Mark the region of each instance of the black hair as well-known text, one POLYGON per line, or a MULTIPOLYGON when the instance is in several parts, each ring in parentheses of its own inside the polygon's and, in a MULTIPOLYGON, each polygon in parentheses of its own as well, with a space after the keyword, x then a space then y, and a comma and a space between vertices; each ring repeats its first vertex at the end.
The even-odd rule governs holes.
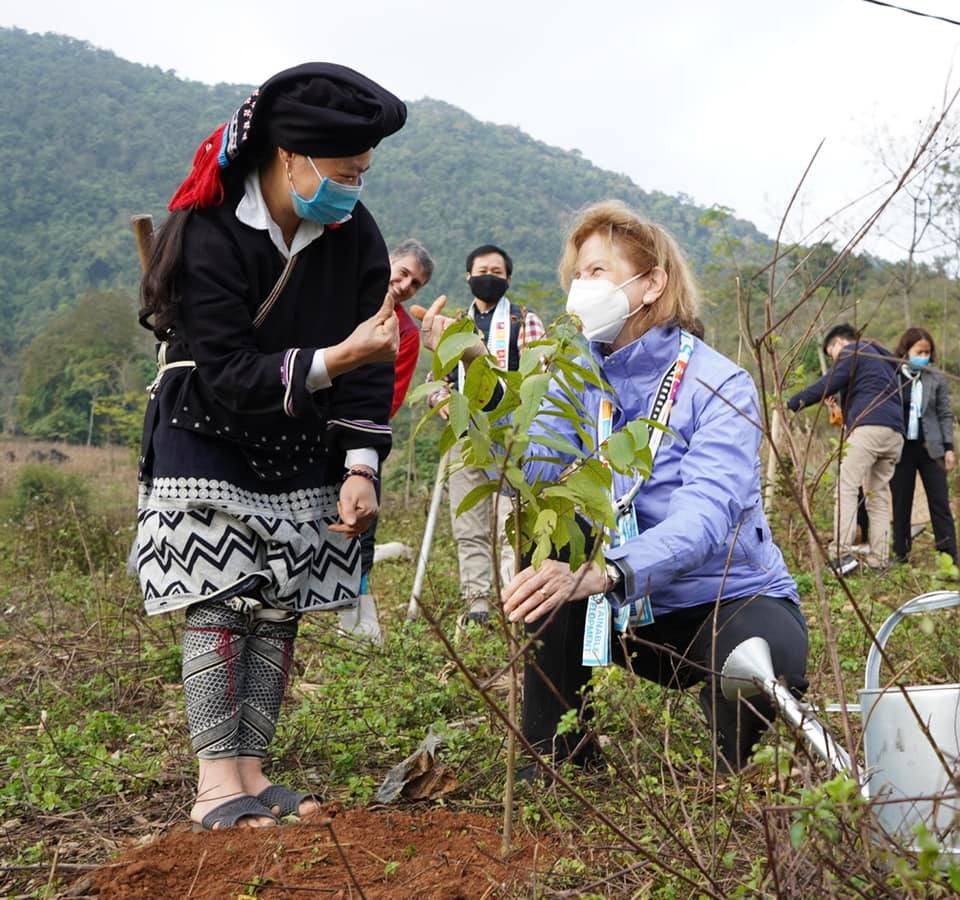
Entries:
POLYGON ((899 359, 906 359, 910 348, 915 344, 924 340, 928 342, 931 348, 930 359, 931 362, 936 362, 936 349, 934 340, 932 334, 927 330, 921 327, 914 326, 907 329, 902 336, 894 352, 899 359))
MULTIPOLYGON (((184 231, 193 211, 181 209, 172 212, 154 236, 149 262, 141 280, 138 319, 140 325, 154 333, 158 340, 167 340, 173 335, 180 299, 179 279, 181 274, 184 231)), ((261 146, 234 165, 221 172, 221 178, 226 192, 238 183, 242 183, 248 173, 269 159, 277 149, 271 146, 261 146)))
POLYGON ((828 348, 833 341, 838 338, 843 338, 855 341, 859 338, 858 332, 848 323, 842 323, 833 327, 827 332, 822 345, 824 354, 828 353, 828 348))
POLYGON ((513 265, 511 257, 501 248, 492 244, 485 244, 476 248, 467 256, 466 263, 466 272, 469 274, 472 270, 473 263, 477 257, 495 253, 499 254, 504 260, 506 271, 508 277, 512 276, 513 265))

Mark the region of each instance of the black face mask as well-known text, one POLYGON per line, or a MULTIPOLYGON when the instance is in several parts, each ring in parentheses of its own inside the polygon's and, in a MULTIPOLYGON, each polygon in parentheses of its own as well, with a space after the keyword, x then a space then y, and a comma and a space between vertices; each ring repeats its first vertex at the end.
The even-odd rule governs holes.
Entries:
POLYGON ((474 297, 488 303, 497 303, 504 295, 508 286, 507 280, 498 276, 490 274, 472 276, 467 280, 474 297))

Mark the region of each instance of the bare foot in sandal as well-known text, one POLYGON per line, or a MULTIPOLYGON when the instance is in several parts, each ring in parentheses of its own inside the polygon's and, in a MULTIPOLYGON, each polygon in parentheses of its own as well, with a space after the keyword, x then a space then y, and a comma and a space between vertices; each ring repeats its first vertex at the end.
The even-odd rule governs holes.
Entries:
POLYGON ((276 816, 280 818, 291 815, 297 816, 301 818, 311 816, 323 810, 319 797, 308 792, 297 792, 283 786, 272 783, 262 772, 262 760, 257 757, 238 757, 238 766, 245 792, 259 799, 276 816))
MULTIPOLYGON (((277 822, 276 817, 256 798, 245 794, 241 794, 219 804, 202 816, 199 820, 192 818, 194 831, 213 831, 229 828, 248 828, 252 829, 275 826, 277 822)), ((191 812, 191 817, 199 814, 196 812, 191 812)))
POLYGON ((190 818, 194 826, 206 830, 216 830, 227 827, 245 827, 254 828, 276 826, 276 817, 268 809, 256 801, 244 787, 240 774, 237 757, 211 760, 201 759, 196 803, 191 809, 190 818), (245 799, 254 802, 241 803, 245 799))

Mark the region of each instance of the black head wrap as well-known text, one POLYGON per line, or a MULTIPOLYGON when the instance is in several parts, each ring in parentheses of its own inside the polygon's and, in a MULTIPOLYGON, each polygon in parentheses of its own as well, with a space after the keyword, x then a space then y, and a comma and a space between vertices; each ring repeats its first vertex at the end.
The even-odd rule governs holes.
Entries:
POLYGON ((356 155, 377 146, 381 139, 399 130, 406 120, 406 108, 402 101, 368 78, 346 67, 329 64, 308 64, 278 75, 263 87, 264 100, 269 88, 275 81, 279 82, 267 116, 267 136, 271 144, 301 154, 318 157, 339 157, 356 155))
POLYGON ((250 95, 227 122, 202 142, 195 155, 193 169, 168 204, 171 210, 217 205, 224 199, 220 173, 263 147, 275 146, 313 157, 342 157, 356 155, 377 146, 380 140, 400 130, 406 121, 406 106, 401 100, 375 82, 348 67, 330 63, 315 62, 301 65, 276 74, 250 95))

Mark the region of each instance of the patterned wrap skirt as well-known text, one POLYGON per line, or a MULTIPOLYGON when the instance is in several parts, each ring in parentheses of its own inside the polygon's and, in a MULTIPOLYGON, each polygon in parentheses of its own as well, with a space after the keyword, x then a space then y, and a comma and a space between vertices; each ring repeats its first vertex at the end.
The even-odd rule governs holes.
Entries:
POLYGON ((301 612, 335 609, 355 601, 360 585, 360 541, 328 530, 337 520, 338 484, 281 493, 267 493, 243 489, 224 480, 187 477, 161 477, 140 483, 138 510, 137 570, 148 615, 174 611, 200 601, 252 595, 265 606, 301 612))

